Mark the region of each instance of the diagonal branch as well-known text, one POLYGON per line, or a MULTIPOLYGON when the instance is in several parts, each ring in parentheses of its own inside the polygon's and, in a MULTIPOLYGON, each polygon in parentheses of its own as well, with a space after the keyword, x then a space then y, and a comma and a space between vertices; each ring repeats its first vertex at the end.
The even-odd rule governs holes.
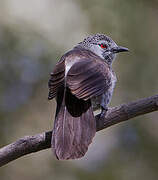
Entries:
MULTIPOLYGON (((151 97, 142 99, 134 102, 129 103, 114 107, 109 109, 105 118, 101 121, 99 118, 99 114, 95 116, 97 125, 97 131, 101 130, 118 123, 128 120, 137 116, 149 113, 158 110, 158 95, 156 95, 151 97)), ((0 149, 0 166, 2 166, 18 158, 31 153, 46 149, 51 147, 51 141, 52 131, 48 131, 50 132, 43 132, 43 133, 32 136, 26 136, 20 139, 15 142, 4 147, 0 149)))

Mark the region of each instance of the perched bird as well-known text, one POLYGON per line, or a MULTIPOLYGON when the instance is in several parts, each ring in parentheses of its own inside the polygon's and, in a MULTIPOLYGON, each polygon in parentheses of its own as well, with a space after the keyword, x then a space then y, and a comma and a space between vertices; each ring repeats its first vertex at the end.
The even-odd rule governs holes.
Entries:
POLYGON ((111 99, 116 81, 116 77, 114 72, 112 69, 112 63, 114 60, 117 53, 125 51, 128 51, 128 49, 124 47, 119 46, 109 37, 103 34, 96 34, 90 36, 86 38, 71 50, 62 56, 60 60, 56 65, 52 73, 48 84, 49 88, 49 92, 48 99, 50 100, 56 97, 57 106, 52 137, 52 147, 57 159, 61 160, 70 159, 75 159, 84 156, 88 149, 89 144, 91 143, 94 136, 96 132, 96 125, 95 118, 93 112, 93 108, 92 104, 99 106, 102 109, 100 119, 105 115, 108 109, 108 105, 111 99))

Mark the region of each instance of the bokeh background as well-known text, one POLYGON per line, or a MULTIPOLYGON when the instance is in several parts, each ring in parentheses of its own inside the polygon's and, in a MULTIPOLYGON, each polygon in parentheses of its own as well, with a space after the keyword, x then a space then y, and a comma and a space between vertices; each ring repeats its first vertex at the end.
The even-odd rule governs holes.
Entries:
MULTIPOLYGON (((48 102, 47 98, 48 90, 47 84, 49 75, 60 56, 70 49, 88 35, 96 33, 104 33, 112 37, 118 44, 130 48, 130 53, 119 54, 113 66, 118 78, 111 105, 112 106, 153 95, 158 93, 158 0, 152 0, 67 0, 0 0, 0 145, 1 147, 14 141, 26 135, 32 135, 52 129, 55 109, 55 101, 48 102)), ((134 180, 132 179, 154 180, 158 179, 158 113, 154 112, 114 126, 97 133, 89 150, 85 157, 80 160, 68 161, 57 161, 52 154, 50 149, 38 152, 34 154, 30 154, 8 164, 0 169, 0 180, 13 180, 17 179, 28 180, 77 180, 81 179, 92 180, 98 179, 117 180, 134 180)))

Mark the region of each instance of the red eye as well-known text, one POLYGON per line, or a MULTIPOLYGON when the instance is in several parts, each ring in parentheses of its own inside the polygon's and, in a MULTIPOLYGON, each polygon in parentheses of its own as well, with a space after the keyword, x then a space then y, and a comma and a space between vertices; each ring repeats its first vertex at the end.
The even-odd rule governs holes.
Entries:
POLYGON ((102 48, 107 48, 107 45, 105 44, 100 44, 98 45, 102 48))

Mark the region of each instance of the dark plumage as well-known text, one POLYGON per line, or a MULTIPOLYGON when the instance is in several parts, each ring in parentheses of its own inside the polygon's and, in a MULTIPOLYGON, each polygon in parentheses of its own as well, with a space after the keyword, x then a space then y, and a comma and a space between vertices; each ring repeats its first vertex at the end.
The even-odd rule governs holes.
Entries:
POLYGON ((50 100, 56 97, 57 104, 57 108, 55 118, 52 140, 52 146, 57 159, 74 159, 82 157, 86 152, 90 143, 96 132, 96 125, 92 105, 92 101, 96 101, 97 97, 98 101, 102 109, 105 110, 111 98, 114 85, 116 80, 115 75, 112 70, 108 59, 112 58, 111 63, 114 57, 112 52, 112 56, 111 54, 101 50, 102 49, 97 49, 100 41, 104 41, 110 44, 111 48, 115 48, 118 47, 113 41, 106 36, 97 34, 87 38, 72 50, 62 56, 61 60, 57 63, 50 78, 49 83, 49 94, 48 99, 50 100), (106 55, 108 61, 106 62, 105 53, 106 55))

